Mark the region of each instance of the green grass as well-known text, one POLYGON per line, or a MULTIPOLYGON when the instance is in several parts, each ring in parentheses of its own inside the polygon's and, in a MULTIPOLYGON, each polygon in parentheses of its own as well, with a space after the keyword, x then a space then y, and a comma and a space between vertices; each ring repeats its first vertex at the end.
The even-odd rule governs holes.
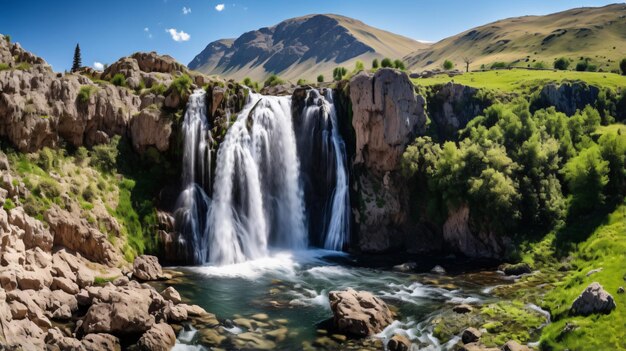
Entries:
POLYGON ((98 88, 96 86, 88 85, 83 85, 85 86, 81 86, 81 87, 78 94, 78 100, 83 103, 86 103, 90 98, 93 93, 97 91, 98 88))
POLYGON ((6 63, 0 63, 0 71, 6 70, 10 69, 10 66, 6 63))
POLYGON ((6 199, 3 205, 3 207, 5 211, 9 211, 16 207, 16 206, 13 201, 9 198, 10 199, 6 199))
POLYGON ((513 69, 511 70, 502 70, 479 72, 472 72, 453 77, 444 74, 435 76, 430 78, 423 78, 411 79, 417 85, 426 86, 430 86, 447 83, 453 81, 457 83, 478 88, 484 88, 509 92, 520 92, 525 91, 530 87, 539 86, 551 82, 576 81, 582 81, 592 85, 600 86, 615 89, 626 87, 626 76, 619 75, 614 73, 540 70, 533 70, 513 69))
POLYGON ((617 209, 607 216, 601 219, 601 223, 586 240, 580 243, 574 251, 572 265, 576 270, 569 273, 565 278, 558 282, 553 290, 547 293, 542 304, 544 308, 548 309, 551 313, 555 322, 546 327, 541 338, 542 349, 559 350, 626 350, 626 339, 623 334, 626 329, 626 294, 616 294, 618 287, 626 285, 626 260, 626 203, 622 203, 617 209), (593 315, 586 317, 573 317, 569 315, 568 311, 576 297, 592 282, 599 282, 616 300, 617 308, 608 315, 593 315), (566 333, 562 332, 566 322, 577 326, 572 332, 566 333), (588 271, 602 267, 600 272, 587 276, 588 271))

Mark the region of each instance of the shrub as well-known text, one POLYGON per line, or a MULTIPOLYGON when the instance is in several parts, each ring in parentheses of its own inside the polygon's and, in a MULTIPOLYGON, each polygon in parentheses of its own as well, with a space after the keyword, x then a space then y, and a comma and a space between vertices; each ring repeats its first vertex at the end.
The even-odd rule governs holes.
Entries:
POLYGON ((540 69, 545 69, 546 67, 545 63, 543 62, 537 62, 533 64, 533 68, 540 69))
POLYGON ((317 76, 317 82, 320 83, 324 82, 324 76, 320 74, 320 75, 317 76))
POLYGON ((342 67, 336 67, 333 71, 333 77, 335 81, 341 81, 346 74, 348 73, 348 70, 346 68, 342 67))
POLYGON ((570 64, 569 60, 566 58, 562 57, 554 61, 554 68, 558 70, 567 70, 570 64))
POLYGON ((81 86, 81 87, 78 94, 78 100, 83 103, 86 103, 90 98, 93 93, 97 90, 97 86, 86 85, 85 86, 81 86))
POLYGON ((126 79, 124 75, 120 73, 116 74, 115 74, 111 80, 111 83, 115 85, 116 86, 122 86, 122 87, 126 86, 126 79))
POLYGON ((158 84, 151 85, 153 86, 148 90, 152 93, 156 95, 162 95, 167 91, 167 87, 163 84, 162 83, 158 83, 158 84))
POLYGON ((379 67, 379 63, 378 59, 374 59, 372 62, 372 68, 374 69, 378 69, 379 67))
POLYGON ((52 199, 59 197, 61 194, 61 190, 58 184, 58 183, 53 180, 49 179, 44 179, 39 183, 38 187, 41 194, 42 192, 47 198, 52 199))
POLYGON ((586 71, 591 72, 596 72, 598 70, 596 65, 590 64, 588 64, 586 71))
POLYGON ((6 35, 5 33, 4 37, 8 44, 9 43, 11 42, 11 37, 10 35, 6 35))
POLYGON ((39 153, 37 162, 36 163, 40 168, 47 172, 51 171, 53 169, 55 161, 55 156, 50 148, 46 147, 44 147, 39 153))
POLYGON ((453 62, 449 60, 445 60, 443 64, 443 68, 446 70, 450 70, 454 68, 454 64, 453 62))
POLYGON ((272 74, 264 83, 264 87, 273 86, 279 85, 284 83, 284 81, 274 74, 272 74))
POLYGON ((120 136, 115 136, 109 144, 105 144, 94 146, 91 153, 91 157, 90 164, 95 167, 101 170, 101 171, 110 172, 114 171, 116 168, 118 152, 118 147, 120 139, 120 136))
POLYGON ((247 77, 242 81, 242 84, 248 87, 251 87, 253 82, 251 78, 247 77))
POLYGON ((96 195, 96 192, 92 185, 88 185, 82 192, 82 196, 84 200, 90 202, 94 200, 96 195))
POLYGON ((397 59, 394 62, 394 66, 396 69, 405 70, 405 66, 403 62, 401 60, 397 59))
POLYGON ((89 154, 87 149, 83 146, 81 146, 76 150, 75 157, 76 163, 79 165, 83 165, 84 161, 88 159, 89 154))
POLYGON ((31 64, 30 64, 26 62, 21 62, 15 67, 17 70, 21 70, 24 71, 28 70, 32 67, 31 64))
POLYGON ((491 65, 491 69, 503 69, 508 67, 508 64, 505 62, 495 62, 491 65))
POLYGON ((180 76, 175 78, 172 82, 170 86, 170 88, 176 90, 181 97, 189 95, 191 92, 192 80, 190 76, 186 74, 184 74, 180 76))
POLYGON ((364 69, 364 63, 362 61, 358 60, 355 63, 355 72, 363 71, 364 69))
POLYGON ((588 67, 588 62, 586 61, 581 61, 577 63, 576 68, 575 66, 576 71, 582 72, 587 71, 588 67))
POLYGON ((306 79, 300 78, 302 79, 298 79, 297 84, 297 85, 301 86, 308 85, 308 83, 306 79))
POLYGON ((0 71, 6 70, 10 69, 10 66, 6 63, 0 63, 0 71))
POLYGON ((4 203, 3 206, 3 207, 5 211, 9 211, 16 207, 16 206, 10 198, 7 198, 4 203))
POLYGON ((626 58, 625 58, 621 60, 620 64, 620 68, 622 75, 626 75, 626 58))
POLYGON ((388 58, 384 58, 381 62, 381 67, 385 68, 389 68, 393 67, 393 62, 388 58))

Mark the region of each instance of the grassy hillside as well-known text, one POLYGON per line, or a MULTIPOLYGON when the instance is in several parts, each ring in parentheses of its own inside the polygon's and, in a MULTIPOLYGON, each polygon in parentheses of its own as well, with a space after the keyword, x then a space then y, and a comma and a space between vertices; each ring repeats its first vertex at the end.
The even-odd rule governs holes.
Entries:
POLYGON ((440 84, 444 84, 451 81, 461 84, 478 88, 484 88, 509 92, 519 92, 530 86, 538 86, 550 82, 577 81, 582 81, 592 85, 607 87, 614 89, 618 89, 626 87, 626 76, 619 75, 614 73, 563 71, 514 69, 510 70, 499 70, 480 72, 472 72, 453 77, 450 77, 446 74, 442 74, 429 78, 424 78, 412 79, 415 84, 423 86, 430 86, 440 84))
POLYGON ((559 57, 570 58, 573 66, 582 59, 588 59, 591 64, 604 71, 616 70, 620 60, 626 56, 626 5, 622 3, 596 8, 578 8, 544 16, 528 16, 505 19, 472 29, 445 39, 424 50, 408 55, 405 59, 412 70, 418 71, 439 67, 447 59, 453 61, 457 68, 465 70, 464 58, 469 58, 472 62, 469 69, 478 69, 484 65, 487 69, 495 62, 502 62, 520 67, 531 67, 542 64, 546 67, 551 68, 555 59, 559 57))

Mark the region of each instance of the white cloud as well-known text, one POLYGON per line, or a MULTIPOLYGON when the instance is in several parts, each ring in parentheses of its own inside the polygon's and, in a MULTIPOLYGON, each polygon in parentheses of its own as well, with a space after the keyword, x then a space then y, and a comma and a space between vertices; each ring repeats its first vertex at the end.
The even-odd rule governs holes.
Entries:
POLYGON ((178 31, 174 28, 169 28, 171 29, 166 29, 166 33, 167 31, 171 36, 174 41, 179 42, 183 41, 187 41, 190 39, 190 35, 182 30, 178 31))
POLYGON ((93 68, 98 71, 103 71, 104 69, 104 64, 100 62, 94 62, 93 64, 93 68))
POLYGON ((149 28, 147 27, 145 27, 144 30, 145 32, 149 32, 149 28))
POLYGON ((219 12, 223 11, 225 7, 225 5, 223 4, 219 4, 215 6, 215 9, 219 12))
POLYGON ((191 14, 191 8, 185 7, 182 8, 182 13, 185 15, 189 14, 190 12, 191 14))

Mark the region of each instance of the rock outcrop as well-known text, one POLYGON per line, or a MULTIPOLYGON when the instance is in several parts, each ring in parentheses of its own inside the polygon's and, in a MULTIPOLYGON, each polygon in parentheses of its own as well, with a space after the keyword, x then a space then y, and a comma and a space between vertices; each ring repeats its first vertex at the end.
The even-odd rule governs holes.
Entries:
POLYGON ((157 280, 163 277, 162 268, 158 261, 157 257, 148 255, 141 255, 135 259, 133 266, 133 277, 145 281, 150 281, 157 280))
POLYGON ((334 316, 334 324, 338 331, 348 334, 360 337, 370 336, 380 332, 393 321, 392 315, 385 302, 367 291, 356 291, 352 289, 342 291, 330 291, 329 296, 330 306, 334 316))
POLYGON ((571 306, 570 313, 573 315, 580 315, 585 316, 596 313, 604 314, 608 314, 617 307, 614 299, 599 283, 595 282, 587 287, 576 299, 571 306))
POLYGON ((356 221, 358 225, 358 249, 369 252, 380 252, 405 245, 405 233, 412 230, 407 229, 407 199, 399 169, 401 157, 407 146, 425 128, 426 118, 424 110, 425 100, 414 92, 414 88, 406 73, 390 69, 381 69, 374 74, 360 73, 351 79, 349 88, 353 112, 352 124, 356 138, 356 150, 354 164, 354 186, 361 197, 360 201, 353 201, 361 205, 354 209, 356 221))
POLYGON ((552 83, 545 85, 541 91, 537 100, 533 103, 532 108, 537 109, 544 108, 550 106, 554 106, 558 112, 562 112, 569 116, 574 115, 577 110, 582 110, 588 105, 595 106, 600 92, 600 88, 581 82, 575 82, 571 83, 566 83, 558 84, 552 83))

